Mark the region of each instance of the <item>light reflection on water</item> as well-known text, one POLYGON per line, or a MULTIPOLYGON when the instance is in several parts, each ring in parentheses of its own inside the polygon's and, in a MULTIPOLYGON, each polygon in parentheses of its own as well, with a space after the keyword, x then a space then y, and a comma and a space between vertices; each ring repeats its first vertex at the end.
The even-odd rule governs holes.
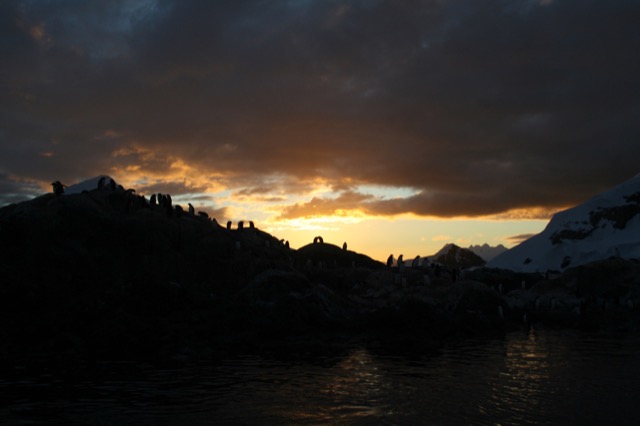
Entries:
POLYGON ((38 373, 17 371, 0 377, 0 393, 7 396, 0 405, 1 424, 190 425, 228 424, 481 424, 491 425, 568 424, 636 424, 636 408, 640 402, 640 338, 636 336, 589 335, 571 331, 541 331, 528 334, 514 332, 503 339, 462 341, 448 346, 434 354, 403 356, 355 348, 340 356, 287 359, 275 356, 247 355, 210 363, 168 368, 156 368, 148 365, 106 364, 96 371, 75 375, 74 380, 44 371, 38 373))

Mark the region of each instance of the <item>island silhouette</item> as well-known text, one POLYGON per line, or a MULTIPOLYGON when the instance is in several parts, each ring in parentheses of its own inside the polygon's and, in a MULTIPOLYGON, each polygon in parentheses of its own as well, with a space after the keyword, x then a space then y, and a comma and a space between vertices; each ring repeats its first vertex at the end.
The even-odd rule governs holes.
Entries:
POLYGON ((262 348, 272 345, 302 345, 316 351, 357 339, 365 345, 382 345, 394 348, 436 347, 451 338, 497 334, 516 329, 526 330, 536 325, 588 328, 637 329, 640 323, 635 301, 639 291, 640 263, 616 257, 568 269, 561 274, 526 273, 485 267, 483 260, 468 250, 451 244, 438 258, 404 261, 401 255, 388 265, 348 249, 346 241, 336 245, 318 236, 296 251, 287 242, 261 230, 250 218, 221 225, 213 217, 175 203, 169 194, 138 195, 134 189, 125 189, 107 176, 100 176, 79 187, 54 182, 52 193, 0 208, 0 274, 0 357, 16 359, 41 353, 67 360, 140 357, 150 359, 180 356, 203 356, 235 346, 262 348))

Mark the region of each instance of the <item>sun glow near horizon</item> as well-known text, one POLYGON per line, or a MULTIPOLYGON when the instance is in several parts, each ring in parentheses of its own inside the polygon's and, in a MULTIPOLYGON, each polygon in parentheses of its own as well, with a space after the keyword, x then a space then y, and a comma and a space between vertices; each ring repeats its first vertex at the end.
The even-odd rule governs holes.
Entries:
POLYGON ((349 249, 369 256, 383 263, 391 253, 396 257, 402 253, 407 260, 416 256, 428 256, 434 254, 446 244, 453 243, 462 247, 486 244, 493 246, 501 244, 509 248, 517 244, 513 237, 520 235, 538 234, 547 224, 548 220, 515 220, 457 219, 425 218, 413 215, 403 215, 399 217, 376 217, 363 215, 353 218, 346 216, 302 218, 292 220, 268 222, 265 230, 278 238, 288 240, 292 248, 299 248, 312 242, 316 236, 322 236, 325 242, 340 246, 346 242, 349 249))
POLYGON ((434 254, 446 244, 453 243, 463 247, 486 244, 493 246, 500 244, 510 247, 517 244, 516 237, 539 233, 546 225, 554 210, 541 208, 519 209, 484 217, 455 217, 451 218, 429 217, 408 213, 394 215, 372 214, 358 205, 358 196, 366 200, 390 200, 407 198, 415 194, 415 189, 368 185, 354 186, 349 194, 355 198, 350 200, 338 192, 325 180, 315 180, 305 188, 300 186, 290 193, 286 193, 286 185, 274 178, 268 183, 278 189, 272 193, 246 186, 235 186, 229 176, 215 175, 215 183, 198 178, 190 179, 180 174, 171 176, 149 175, 136 168, 135 173, 126 173, 122 182, 125 187, 143 186, 139 194, 149 196, 152 192, 171 193, 175 190, 180 192, 172 194, 175 204, 192 203, 197 210, 206 211, 223 226, 227 221, 252 220, 261 229, 277 238, 289 241, 291 247, 296 249, 311 243, 316 236, 322 236, 324 241, 339 246, 346 242, 349 249, 369 256, 384 263, 389 254, 396 256, 403 254, 406 259, 434 254), (319 203, 316 214, 314 202, 319 203))

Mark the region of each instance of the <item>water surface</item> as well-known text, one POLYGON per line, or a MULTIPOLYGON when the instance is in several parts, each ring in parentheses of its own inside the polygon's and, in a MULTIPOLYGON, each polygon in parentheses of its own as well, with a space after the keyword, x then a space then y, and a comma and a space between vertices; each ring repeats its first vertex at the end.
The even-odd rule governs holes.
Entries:
POLYGON ((170 368, 141 364, 102 364, 90 370, 64 373, 15 369, 0 379, 0 391, 4 396, 0 411, 3 424, 183 425, 244 424, 452 424, 499 425, 568 424, 594 425, 611 424, 638 424, 640 402, 640 336, 583 333, 574 331, 539 330, 531 333, 510 333, 503 338, 467 340, 451 344, 434 353, 401 355, 355 347, 338 356, 333 355, 284 357, 275 355, 236 355, 225 359, 170 368))

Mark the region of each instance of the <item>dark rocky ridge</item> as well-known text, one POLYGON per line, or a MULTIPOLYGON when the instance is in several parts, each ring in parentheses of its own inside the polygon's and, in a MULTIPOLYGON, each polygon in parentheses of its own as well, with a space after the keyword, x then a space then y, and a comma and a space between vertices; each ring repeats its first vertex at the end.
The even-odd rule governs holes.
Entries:
MULTIPOLYGON (((147 359, 181 356, 202 356, 236 345, 260 348, 278 342, 302 342, 315 349, 354 339, 405 348, 436 344, 444 338, 498 332, 522 326, 523 317, 549 325, 638 328, 637 307, 640 303, 640 267, 636 262, 617 259, 576 268, 555 279, 490 269, 468 271, 455 283, 444 265, 440 274, 432 268, 389 268, 371 258, 327 243, 314 243, 293 251, 276 238, 256 228, 228 229, 207 218, 150 206, 132 192, 104 189, 57 197, 51 194, 0 209, 0 358, 13 358, 36 354, 50 354, 65 359, 85 359, 143 357, 147 359)), ((469 266, 453 263, 449 267, 469 266)))

